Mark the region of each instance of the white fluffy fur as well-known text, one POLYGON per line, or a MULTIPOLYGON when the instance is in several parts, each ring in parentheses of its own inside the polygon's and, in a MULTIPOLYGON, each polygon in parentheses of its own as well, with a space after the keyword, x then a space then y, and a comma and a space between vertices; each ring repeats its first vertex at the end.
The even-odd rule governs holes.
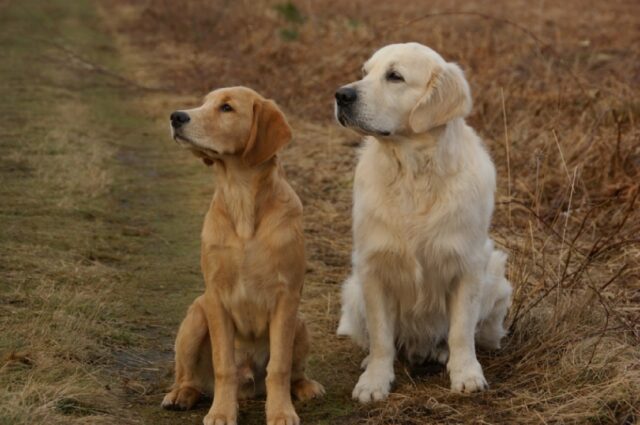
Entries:
POLYGON ((504 334, 503 321, 510 303, 511 285, 505 278, 506 253, 496 250, 488 234, 494 203, 495 169, 482 141, 463 120, 471 108, 470 92, 462 72, 455 64, 447 63, 433 50, 415 43, 388 46, 378 51, 365 65, 366 77, 349 85, 357 91, 358 99, 351 109, 338 107, 336 112, 346 125, 367 136, 355 174, 353 217, 354 242, 352 276, 344 283, 342 314, 337 334, 350 336, 370 353, 362 364, 367 367, 353 391, 353 397, 363 402, 386 398, 394 378, 393 361, 398 350, 414 363, 429 359, 447 363, 453 390, 470 392, 485 389, 486 382, 475 354, 475 341, 489 348, 497 348, 504 334), (405 82, 391 81, 386 77, 391 69, 400 73, 405 82))

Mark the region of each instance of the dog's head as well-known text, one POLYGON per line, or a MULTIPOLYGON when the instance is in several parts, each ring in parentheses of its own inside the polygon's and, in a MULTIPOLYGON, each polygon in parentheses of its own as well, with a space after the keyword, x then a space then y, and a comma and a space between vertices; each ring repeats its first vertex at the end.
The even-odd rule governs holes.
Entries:
POLYGON ((170 117, 171 129, 174 140, 184 147, 190 150, 197 156, 202 158, 206 165, 210 165, 216 160, 221 160, 230 156, 240 157, 247 166, 255 166, 264 162, 273 157, 277 151, 291 140, 291 130, 283 114, 273 101, 265 99, 254 91, 244 87, 234 87, 215 90, 207 95, 202 106, 192 109, 174 111, 170 117))
POLYGON ((423 133, 431 129, 445 124, 453 119, 466 116, 471 111, 471 102, 470 89, 462 71, 456 64, 446 62, 438 53, 423 45, 415 43, 389 45, 378 50, 363 66, 363 78, 340 88, 335 94, 336 102, 336 117, 340 124, 353 129, 363 134, 382 136, 406 135, 423 133))

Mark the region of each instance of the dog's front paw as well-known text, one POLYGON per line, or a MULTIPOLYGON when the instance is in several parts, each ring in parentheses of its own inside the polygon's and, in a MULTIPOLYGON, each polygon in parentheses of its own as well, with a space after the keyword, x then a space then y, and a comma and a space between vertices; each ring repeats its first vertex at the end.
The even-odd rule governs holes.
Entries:
POLYGON ((214 404, 208 413, 205 417, 203 421, 203 425, 237 425, 237 406, 232 404, 222 404, 216 405, 215 400, 214 404))
POLYGON ((300 425, 300 420, 292 404, 288 404, 290 405, 275 409, 267 409, 267 425, 300 425))
POLYGON ((384 367, 376 367, 372 364, 369 365, 365 371, 360 377, 352 393, 352 397, 362 403, 367 403, 373 401, 378 401, 386 399, 389 394, 390 388, 394 378, 394 373, 392 367, 391 369, 384 367))
POLYGON ((161 405, 164 409, 171 410, 190 410, 197 402, 202 394, 199 391, 190 387, 183 387, 181 388, 177 388, 165 395, 161 405))
POLYGON ((471 393, 485 390, 489 387, 483 373, 479 362, 475 359, 465 362, 457 362, 455 363, 450 361, 446 366, 449 371, 451 382, 451 390, 458 392, 471 393))

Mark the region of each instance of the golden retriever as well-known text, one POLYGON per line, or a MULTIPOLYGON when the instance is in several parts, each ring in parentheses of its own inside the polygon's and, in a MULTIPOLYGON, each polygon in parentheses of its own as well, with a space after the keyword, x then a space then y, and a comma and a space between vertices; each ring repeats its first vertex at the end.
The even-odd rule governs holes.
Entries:
POLYGON ((352 274, 343 287, 343 305, 338 334, 350 336, 370 353, 363 362, 364 370, 353 391, 353 397, 363 403, 386 398, 394 378, 393 362, 398 349, 411 363, 431 360, 446 363, 453 391, 473 392, 485 389, 487 384, 475 352, 475 343, 497 349, 504 334, 503 321, 510 303, 511 286, 504 276, 506 254, 496 249, 488 234, 494 203, 496 184, 495 168, 481 140, 464 121, 472 106, 469 86, 460 67, 446 61, 432 49, 417 43, 389 45, 379 50, 363 65, 363 79, 342 87, 336 93, 336 118, 343 125, 367 137, 355 172, 353 216, 354 237, 352 274))
POLYGON ((268 425, 298 425, 299 420, 291 400, 291 393, 303 400, 323 395, 323 386, 305 376, 305 363, 309 348, 306 326, 297 313, 304 279, 305 263, 301 202, 287 181, 275 153, 291 140, 291 130, 283 114, 272 100, 267 100, 248 88, 234 87, 214 91, 206 96, 204 104, 198 108, 174 112, 171 116, 172 138, 213 167, 216 180, 216 189, 204 222, 201 245, 201 264, 205 282, 205 293, 194 301, 179 329, 175 347, 175 384, 161 404, 168 409, 190 409, 204 393, 213 393, 213 405, 204 419, 204 425, 231 425, 237 422, 238 396, 252 396, 266 382, 266 416, 268 425))

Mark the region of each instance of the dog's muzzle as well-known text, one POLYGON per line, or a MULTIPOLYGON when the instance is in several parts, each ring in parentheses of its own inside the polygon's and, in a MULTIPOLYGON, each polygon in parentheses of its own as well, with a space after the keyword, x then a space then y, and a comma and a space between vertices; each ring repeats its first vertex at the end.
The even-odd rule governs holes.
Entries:
POLYGON ((354 106, 358 98, 357 92, 353 87, 340 87, 335 93, 336 109, 336 118, 341 125, 347 127, 352 123, 354 110, 354 106))
POLYGON ((185 112, 179 111, 175 111, 170 115, 170 119, 171 125, 173 129, 177 129, 181 127, 190 121, 190 119, 189 115, 185 112))
POLYGON ((342 87, 335 92, 335 97, 338 107, 348 107, 352 105, 357 99, 357 92, 354 88, 348 87, 342 87))

